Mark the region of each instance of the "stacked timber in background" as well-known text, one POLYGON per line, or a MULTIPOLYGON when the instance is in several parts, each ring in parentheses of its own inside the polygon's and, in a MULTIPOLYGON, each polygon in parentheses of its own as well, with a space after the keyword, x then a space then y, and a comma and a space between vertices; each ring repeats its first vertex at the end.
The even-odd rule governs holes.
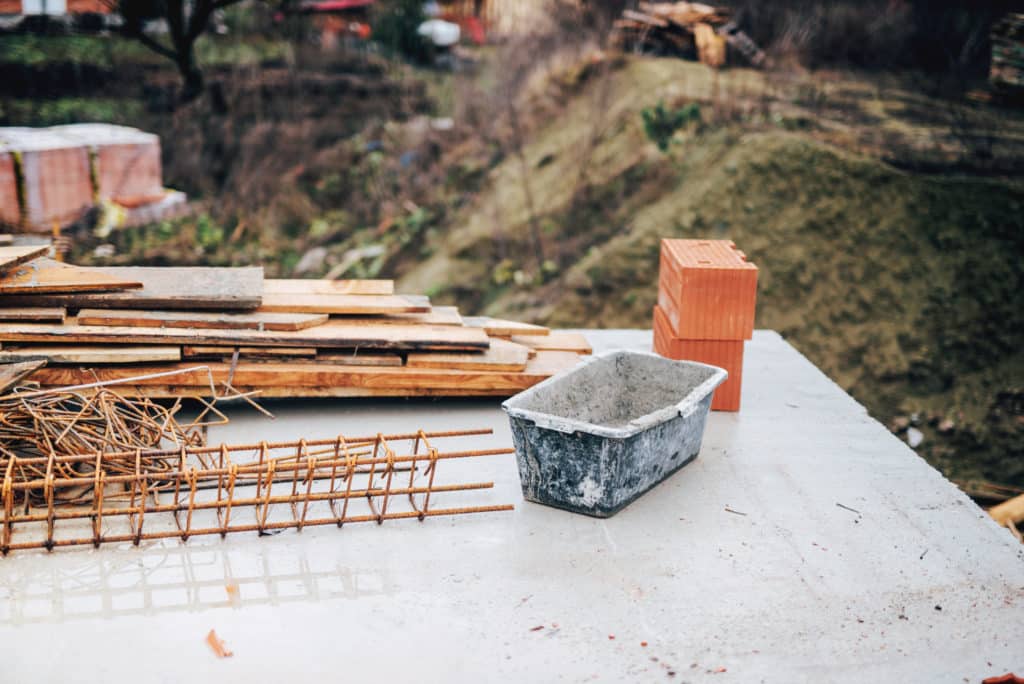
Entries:
POLYGON ((160 144, 158 136, 131 128, 104 124, 76 124, 41 129, 31 128, 0 128, 0 222, 27 230, 51 232, 54 224, 62 226, 78 221, 98 202, 110 202, 123 207, 127 223, 131 223, 131 211, 144 211, 155 206, 163 207, 165 215, 184 208, 185 195, 163 189, 160 144))
POLYGON ((420 396, 509 396, 575 364, 591 350, 581 335, 554 333, 543 327, 487 318, 463 318, 455 307, 433 307, 426 296, 396 295, 389 280, 264 280, 262 268, 80 267, 52 261, 45 256, 46 248, 0 246, 0 362, 46 361, 47 365, 29 378, 45 388, 150 376, 121 391, 126 395, 169 397, 209 396, 211 383, 243 392, 258 390, 263 397, 420 396))
POLYGON ((765 53, 732 20, 732 11, 728 8, 692 2, 639 2, 636 9, 625 9, 619 19, 614 22, 613 44, 625 49, 646 50, 689 57, 694 56, 706 65, 718 68, 726 63, 726 44, 742 55, 751 65, 760 66, 766 59, 765 53))
POLYGON ((729 240, 676 240, 664 239, 661 245, 658 304, 654 308, 654 348, 660 355, 679 360, 691 360, 722 367, 728 371, 729 377, 715 392, 712 410, 738 411, 740 407, 744 342, 752 336, 754 321, 758 269, 729 240))
POLYGON ((997 91, 1018 96, 1024 94, 1024 13, 1009 13, 994 24, 991 33, 992 53, 990 71, 990 82, 997 91))

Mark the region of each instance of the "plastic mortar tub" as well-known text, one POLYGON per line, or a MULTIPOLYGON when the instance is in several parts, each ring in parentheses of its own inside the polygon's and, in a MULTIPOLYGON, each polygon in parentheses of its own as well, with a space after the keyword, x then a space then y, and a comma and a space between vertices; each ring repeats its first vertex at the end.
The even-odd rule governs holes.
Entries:
POLYGON ((644 352, 616 351, 598 355, 507 400, 501 405, 509 415, 524 499, 597 517, 611 516, 698 456, 714 390, 728 377, 724 369, 695 362, 677 361, 644 352))

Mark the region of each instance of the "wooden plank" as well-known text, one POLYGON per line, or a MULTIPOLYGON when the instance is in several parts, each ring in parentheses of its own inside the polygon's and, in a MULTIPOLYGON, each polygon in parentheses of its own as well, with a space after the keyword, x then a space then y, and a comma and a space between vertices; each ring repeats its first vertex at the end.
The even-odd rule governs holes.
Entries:
POLYGON ((48 322, 64 323, 66 316, 66 309, 62 307, 23 307, 19 308, 0 308, 0 321, 48 322))
POLYGON ((259 347, 313 347, 387 349, 414 351, 425 350, 462 350, 485 349, 489 347, 489 339, 482 329, 448 326, 404 325, 355 326, 336 321, 305 330, 293 331, 275 331, 87 326, 68 323, 64 325, 46 324, 31 325, 0 324, 0 342, 74 343, 89 344, 115 344, 130 340, 136 344, 240 345, 259 347))
MULTIPOLYGON (((231 385, 236 391, 257 393, 255 397, 256 401, 264 399, 361 398, 393 397, 410 398, 435 397, 439 398, 466 397, 490 397, 507 398, 532 385, 527 385, 521 388, 503 388, 499 387, 483 389, 423 388, 373 388, 344 386, 328 387, 307 387, 269 386, 253 387, 231 385)), ((209 398, 209 389, 196 386, 147 386, 118 387, 119 394, 134 397, 147 397, 155 399, 200 398, 209 398)))
POLYGON ((463 326, 463 320, 456 307, 442 306, 433 308, 427 313, 389 314, 382 314, 371 317, 347 316, 336 316, 331 318, 353 325, 409 324, 444 325, 463 326))
POLYGON ((0 394, 4 394, 12 387, 23 379, 35 372, 46 365, 46 360, 30 360, 0 365, 0 394))
POLYGON ((414 368, 447 368, 465 370, 521 371, 525 369, 530 357, 530 349, 522 345, 499 339, 492 339, 490 348, 484 352, 474 353, 411 353, 407 355, 406 366, 414 368))
POLYGON ((258 307, 261 302, 263 282, 263 267, 220 268, 216 267, 104 267, 87 269, 92 272, 104 274, 119 279, 127 279, 142 282, 142 289, 122 292, 37 295, 21 295, 6 297, 0 303, 13 306, 65 306, 76 309, 89 308, 141 309, 148 310, 180 309, 225 310, 249 310, 258 307))
POLYGON ((13 246, 0 246, 0 273, 4 273, 16 267, 39 257, 46 256, 51 248, 49 244, 41 245, 13 246))
POLYGON ((241 358, 257 355, 265 357, 269 356, 280 357, 314 357, 318 354, 315 347, 267 347, 225 346, 207 346, 183 345, 182 350, 182 358, 230 358, 237 348, 241 358))
POLYGON ((570 332, 553 332, 545 336, 530 336, 512 335, 511 341, 537 350, 552 351, 568 351, 580 354, 592 354, 592 347, 583 334, 570 332))
POLYGON ((68 346, 56 345, 39 345, 33 346, 5 347, 0 353, 0 362, 15 361, 29 359, 44 359, 53 364, 118 364, 152 362, 179 361, 181 357, 180 347, 174 346, 137 345, 68 346))
POLYGON ((355 350, 318 350, 316 357, 316 363, 328 363, 340 365, 371 366, 399 367, 403 365, 403 358, 397 354, 382 354, 374 353, 370 354, 359 352, 355 350))
MULTIPOLYGON (((233 388, 268 389, 275 396, 292 397, 341 396, 509 396, 578 363, 579 355, 563 352, 542 352, 521 371, 495 371, 338 365, 293 361, 286 363, 238 363, 233 372, 229 363, 209 363, 201 370, 195 369, 194 363, 160 364, 137 366, 107 366, 91 369, 100 380, 123 380, 141 375, 177 370, 184 371, 179 376, 147 379, 132 384, 141 387, 174 387, 179 396, 193 396, 208 385, 208 376, 205 368, 209 368, 215 383, 224 383, 231 374, 233 388)), ((65 366, 39 369, 34 378, 46 386, 61 386, 95 381, 96 377, 82 369, 65 366)), ((133 388, 125 386, 118 390, 130 394, 133 388)))
POLYGON ((400 295, 346 295, 324 294, 287 294, 265 293, 259 310, 267 312, 290 312, 363 315, 378 314, 421 313, 429 312, 431 308, 429 304, 416 303, 400 295))
POLYGON ((143 284, 137 280, 108 275, 46 258, 39 258, 0 275, 0 294, 22 295, 112 291, 141 288, 143 284))
POLYGON ((264 294, 314 294, 337 295, 341 294, 358 295, 389 295, 394 294, 394 282, 390 280, 337 280, 315 279, 265 279, 264 284, 264 294))
POLYGON ((191 328, 272 330, 276 331, 301 330, 324 324, 328 321, 328 314, 280 313, 239 313, 172 311, 151 311, 112 309, 84 309, 78 312, 77 320, 80 325, 191 328))
POLYGON ((463 316, 464 325, 471 327, 483 328, 489 336, 508 337, 515 335, 522 335, 539 336, 549 334, 549 329, 542 326, 482 316, 471 317, 463 316))

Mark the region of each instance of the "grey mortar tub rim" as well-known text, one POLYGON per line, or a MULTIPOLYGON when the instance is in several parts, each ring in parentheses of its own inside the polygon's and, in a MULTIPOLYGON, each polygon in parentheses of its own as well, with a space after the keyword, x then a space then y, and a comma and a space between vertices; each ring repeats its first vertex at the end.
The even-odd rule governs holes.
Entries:
POLYGON ((673 360, 655 353, 630 350, 611 350, 594 355, 570 369, 557 374, 505 400, 501 406, 509 416, 530 421, 539 427, 569 434, 580 432, 613 439, 626 439, 679 416, 685 418, 694 412, 705 398, 727 379, 729 372, 719 367, 692 361, 673 360), (690 390, 682 400, 647 414, 629 420, 628 427, 614 428, 519 407, 514 404, 526 401, 547 387, 563 382, 574 374, 579 373, 589 365, 603 362, 617 356, 622 357, 651 357, 672 365, 683 364, 712 371, 709 378, 690 390))

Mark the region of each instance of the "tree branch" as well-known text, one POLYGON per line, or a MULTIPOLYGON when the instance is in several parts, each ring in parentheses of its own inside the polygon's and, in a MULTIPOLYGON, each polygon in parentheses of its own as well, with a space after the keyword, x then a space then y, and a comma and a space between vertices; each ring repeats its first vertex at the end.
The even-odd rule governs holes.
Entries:
POLYGON ((162 44, 145 33, 140 29, 125 31, 126 36, 137 40, 157 53, 169 59, 176 60, 176 54, 174 50, 162 44))

